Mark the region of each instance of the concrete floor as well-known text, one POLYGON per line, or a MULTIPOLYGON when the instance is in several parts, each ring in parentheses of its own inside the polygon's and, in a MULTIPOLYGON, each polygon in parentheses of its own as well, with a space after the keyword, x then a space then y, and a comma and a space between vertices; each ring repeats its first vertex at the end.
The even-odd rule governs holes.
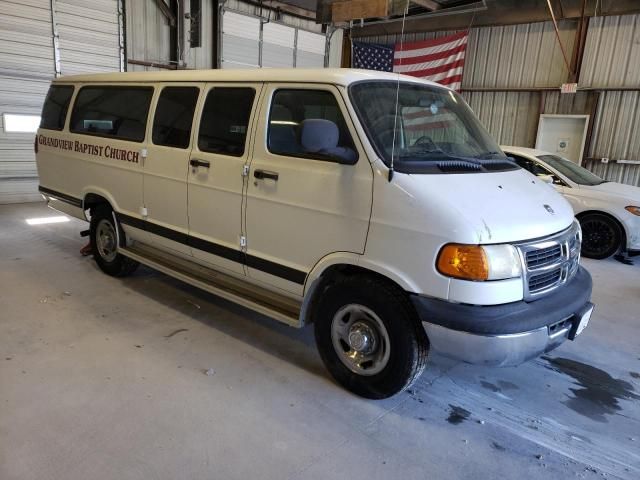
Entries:
POLYGON ((312 329, 294 330, 145 268, 125 280, 102 275, 91 258, 79 257, 81 221, 28 227, 25 218, 57 215, 42 204, 0 206, 0 479, 120 480, 131 479, 385 479, 640 478, 640 265, 627 266, 611 261, 584 261, 594 278, 597 309, 591 325, 576 342, 568 342, 548 356, 515 368, 497 369, 469 366, 434 356, 428 369, 412 390, 385 401, 365 401, 337 387, 325 371, 314 346, 312 329))

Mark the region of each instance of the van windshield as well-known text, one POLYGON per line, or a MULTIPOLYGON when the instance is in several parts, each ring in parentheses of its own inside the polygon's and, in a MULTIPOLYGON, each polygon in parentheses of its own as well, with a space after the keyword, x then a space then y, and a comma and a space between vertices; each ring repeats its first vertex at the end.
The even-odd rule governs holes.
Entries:
POLYGON ((509 169, 518 167, 507 162, 507 158, 462 98, 452 91, 426 85, 391 81, 365 81, 350 86, 350 95, 359 117, 372 144, 385 163, 389 166, 394 155, 394 168, 409 173, 421 173, 421 169, 416 170, 416 165, 441 163, 449 161, 464 162, 481 165, 483 160, 498 160, 509 169), (396 96, 397 100, 397 118, 396 113, 396 96))

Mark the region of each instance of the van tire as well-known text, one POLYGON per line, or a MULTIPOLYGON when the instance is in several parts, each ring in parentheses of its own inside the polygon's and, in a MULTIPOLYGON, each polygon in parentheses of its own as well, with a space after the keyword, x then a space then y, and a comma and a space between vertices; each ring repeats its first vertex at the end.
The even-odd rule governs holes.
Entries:
POLYGON ((423 327, 405 292, 381 279, 365 275, 357 275, 342 278, 331 284, 323 291, 314 316, 316 342, 321 357, 326 367, 338 383, 348 390, 360 396, 371 399, 383 399, 394 395, 408 388, 422 373, 426 365, 429 349, 429 342, 423 327), (363 345, 375 350, 362 358, 374 357, 378 360, 361 362, 362 368, 348 359, 360 348, 365 354, 370 352, 363 345), (349 332, 348 343, 345 337, 345 329, 349 332))
POLYGON ((116 277, 121 277, 129 275, 135 271, 138 267, 139 263, 117 252, 117 240, 116 229, 119 229, 121 237, 125 233, 118 224, 114 223, 113 209, 106 205, 99 205, 92 210, 90 225, 90 240, 92 247, 94 259, 101 270, 107 274, 116 277))

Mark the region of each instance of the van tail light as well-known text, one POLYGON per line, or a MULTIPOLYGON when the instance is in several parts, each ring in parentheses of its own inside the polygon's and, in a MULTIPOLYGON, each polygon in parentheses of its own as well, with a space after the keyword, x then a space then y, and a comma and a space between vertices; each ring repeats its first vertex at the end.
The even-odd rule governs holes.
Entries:
POLYGON ((38 152, 38 138, 36 134, 34 141, 34 153, 37 154, 38 152))

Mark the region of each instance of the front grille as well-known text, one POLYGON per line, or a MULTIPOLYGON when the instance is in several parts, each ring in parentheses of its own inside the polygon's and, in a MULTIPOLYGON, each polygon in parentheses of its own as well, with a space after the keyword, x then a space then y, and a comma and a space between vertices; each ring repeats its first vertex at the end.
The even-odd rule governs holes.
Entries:
POLYGON ((517 245, 523 260, 525 292, 525 299, 530 300, 537 298, 554 290, 569 281, 578 271, 580 256, 580 236, 578 223, 574 222, 570 228, 558 234, 542 239, 517 245))
POLYGON ((529 277, 529 292, 535 292, 543 290, 555 285, 561 280, 562 276, 562 269, 559 267, 554 270, 550 272, 537 275, 533 275, 529 277))
POLYGON ((529 251, 526 254, 526 263, 529 268, 536 268, 552 264, 558 260, 562 255, 562 249, 561 245, 557 244, 550 247, 529 251))

